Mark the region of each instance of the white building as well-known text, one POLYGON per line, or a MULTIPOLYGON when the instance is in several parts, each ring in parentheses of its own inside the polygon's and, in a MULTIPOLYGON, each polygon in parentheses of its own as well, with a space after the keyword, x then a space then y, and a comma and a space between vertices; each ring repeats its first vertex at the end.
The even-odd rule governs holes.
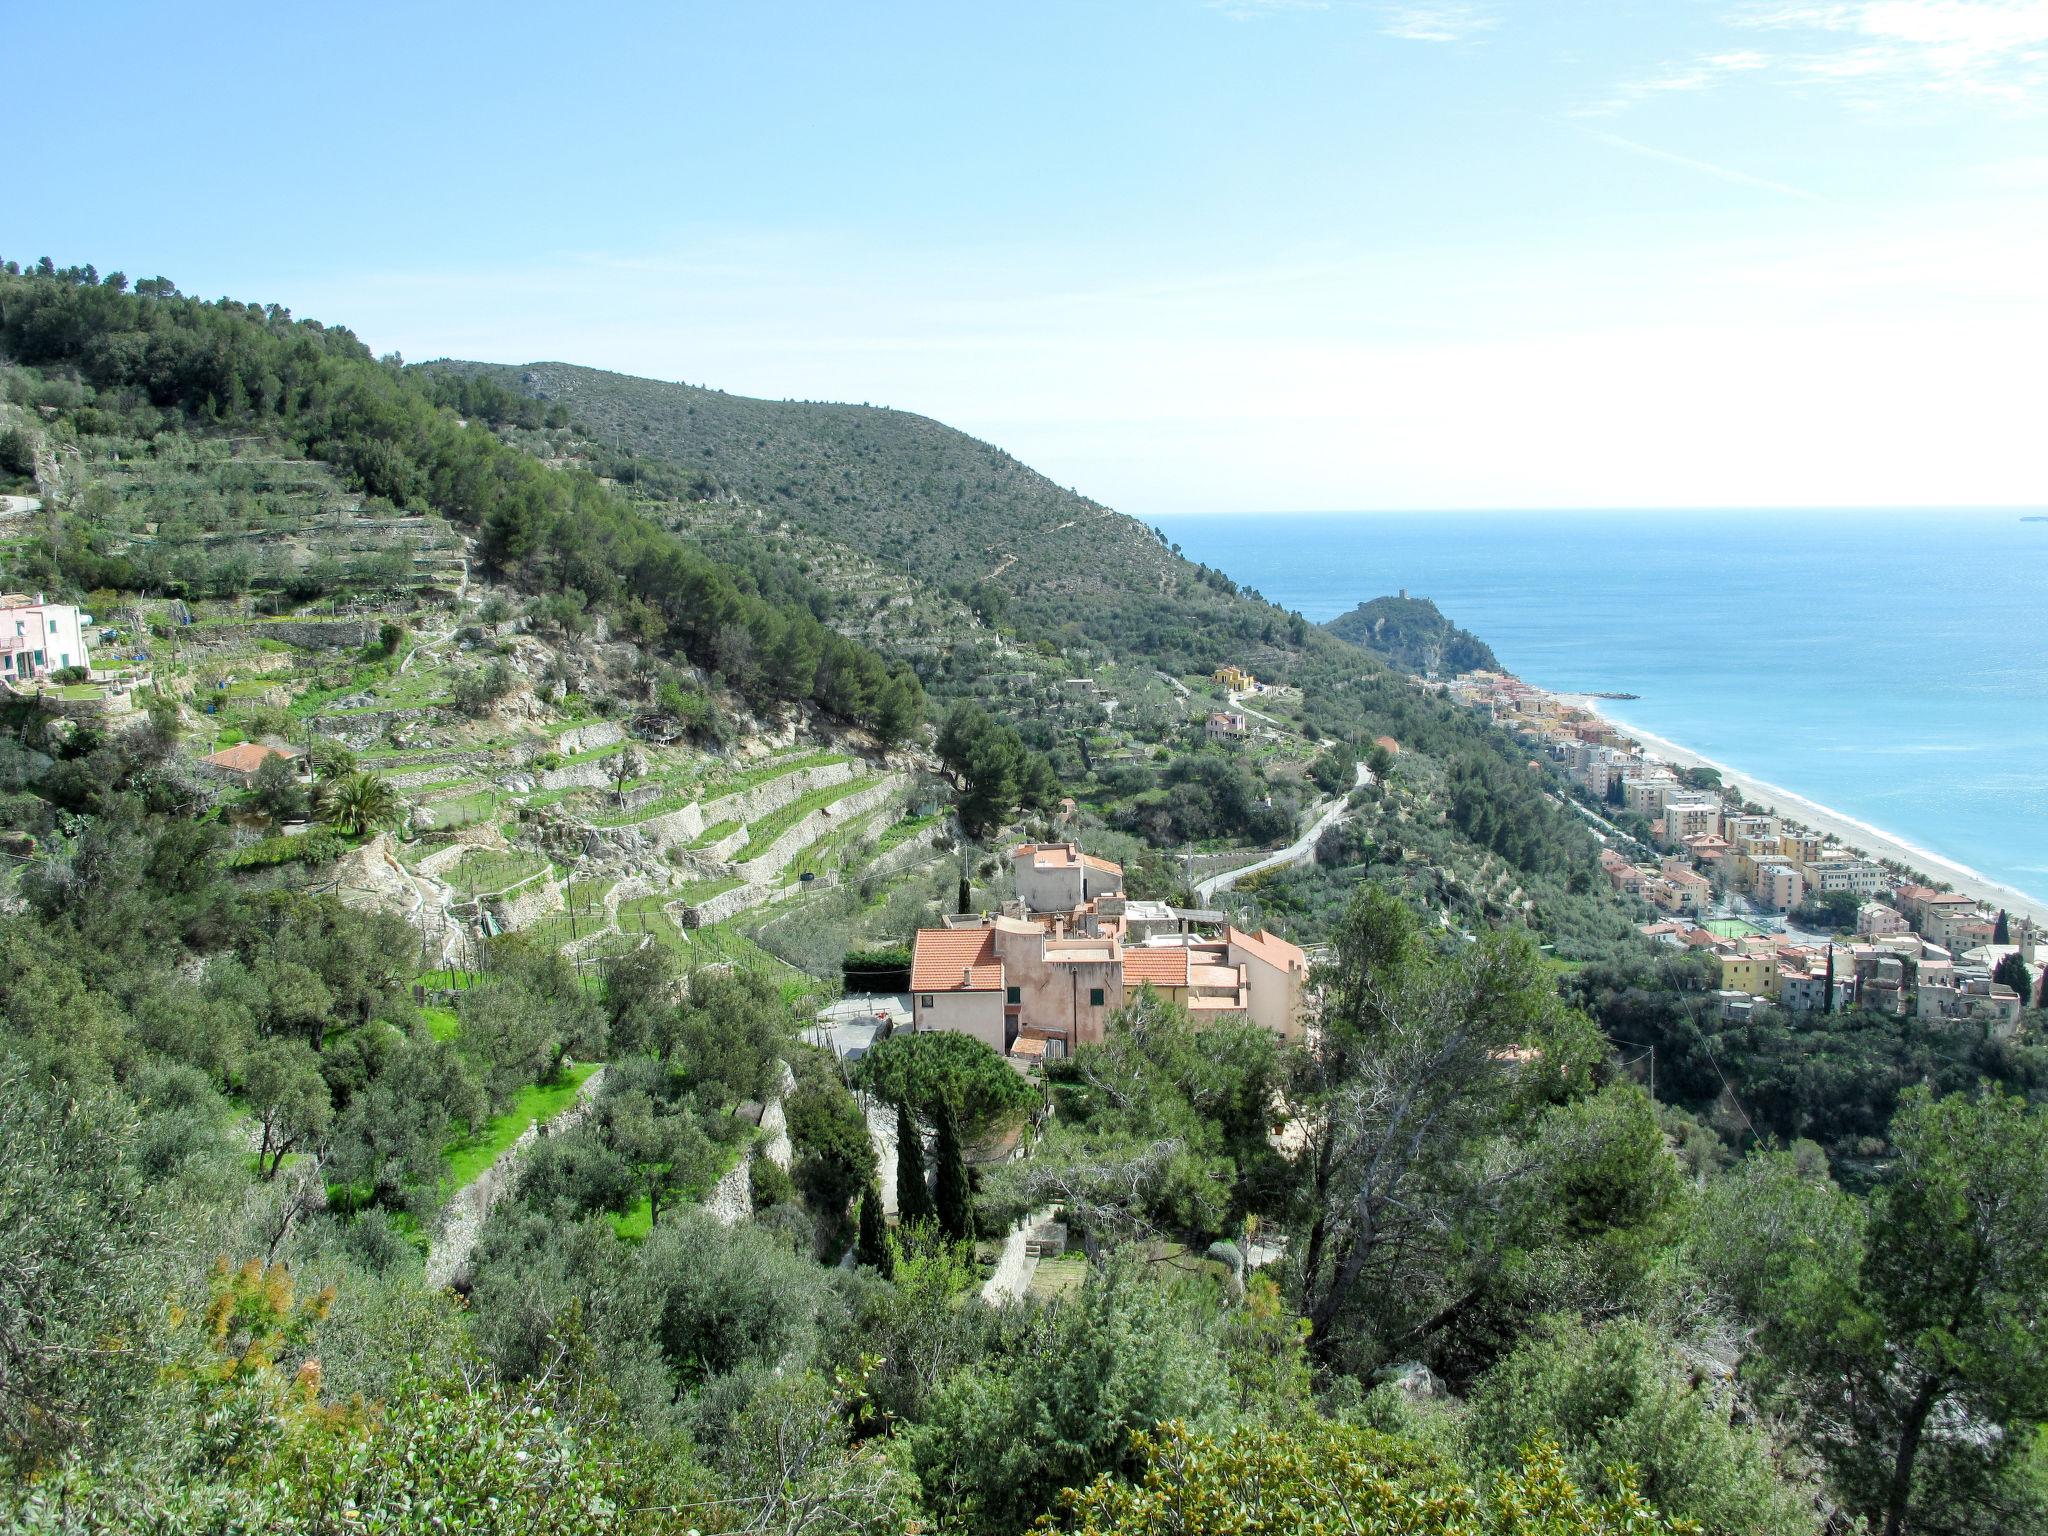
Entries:
POLYGON ((1070 913, 1103 895, 1121 895, 1123 888, 1122 867, 1114 862, 1083 853, 1076 843, 1020 844, 1010 851, 1016 896, 1029 913, 1070 913))
POLYGON ((1803 866, 1809 887, 1823 893, 1844 892, 1866 897, 1880 895, 1886 888, 1884 871, 1873 862, 1838 850, 1830 850, 1804 861, 1803 866))
POLYGON ((0 681, 27 682, 66 668, 90 666, 85 630, 93 617, 71 605, 46 603, 41 595, 0 594, 0 681))

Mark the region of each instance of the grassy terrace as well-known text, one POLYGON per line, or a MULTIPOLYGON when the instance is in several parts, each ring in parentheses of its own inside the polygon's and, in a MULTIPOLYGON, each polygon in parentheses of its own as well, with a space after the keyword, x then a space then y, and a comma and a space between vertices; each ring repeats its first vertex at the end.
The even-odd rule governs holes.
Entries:
POLYGON ((452 887, 471 895, 482 895, 502 891, 528 880, 548 869, 547 860, 539 854, 523 850, 502 851, 478 849, 465 854, 443 877, 452 887))
POLYGON ((651 783, 674 784, 669 791, 647 805, 623 811, 612 810, 590 818, 590 825, 610 827, 632 825, 694 804, 717 800, 811 768, 851 762, 847 755, 828 752, 816 752, 778 760, 738 774, 722 776, 706 781, 695 780, 683 781, 681 775, 651 775, 634 787, 651 783))
POLYGON ((928 828, 938 824, 943 818, 940 813, 935 812, 919 817, 906 818, 895 823, 885 830, 876 842, 874 851, 877 855, 887 852, 928 828))
POLYGON ((873 785, 874 781, 857 779, 811 791, 775 812, 748 825, 750 846, 766 847, 812 812, 829 807, 873 785))
POLYGON ((673 888, 666 893, 670 900, 692 905, 704 902, 737 888, 745 882, 740 876, 735 875, 719 879, 684 883, 673 888))
POLYGON ((529 1086, 519 1092, 507 1112, 491 1118, 477 1135, 451 1143, 444 1151, 450 1193, 467 1186, 493 1164, 529 1126, 556 1116, 573 1102, 581 1086, 597 1069, 596 1063, 568 1066, 557 1081, 529 1086))
POLYGON ((740 823, 732 820, 724 820, 707 827, 689 846, 694 849, 708 847, 728 836, 739 829, 740 823))
POLYGON ((419 806, 414 813, 415 824, 428 828, 447 828, 460 826, 489 817, 495 809, 498 791, 480 790, 472 793, 419 806))
POLYGON ((820 876, 852 866, 856 854, 869 847, 875 835, 877 813, 871 812, 855 818, 815 841, 797 854, 778 876, 776 884, 786 887, 799 883, 805 874, 820 876))

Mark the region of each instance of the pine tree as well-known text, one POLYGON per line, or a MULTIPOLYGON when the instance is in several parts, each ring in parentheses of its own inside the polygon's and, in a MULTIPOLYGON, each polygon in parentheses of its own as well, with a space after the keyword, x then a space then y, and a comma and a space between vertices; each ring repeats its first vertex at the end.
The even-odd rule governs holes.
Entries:
POLYGON ((936 1213, 926 1175, 920 1128, 908 1105, 900 1102, 897 1107, 897 1154, 896 1170, 900 1224, 907 1227, 915 1223, 934 1221, 936 1213))
POLYGON ((940 1230, 950 1241, 966 1241, 973 1235, 972 1215, 967 1173, 956 1121, 951 1106, 941 1099, 938 1110, 936 1152, 936 1208, 940 1230))
POLYGON ((875 1269, 886 1275, 890 1273, 892 1266, 886 1238, 880 1187, 871 1179, 861 1197, 858 1211, 857 1260, 860 1265, 875 1269))

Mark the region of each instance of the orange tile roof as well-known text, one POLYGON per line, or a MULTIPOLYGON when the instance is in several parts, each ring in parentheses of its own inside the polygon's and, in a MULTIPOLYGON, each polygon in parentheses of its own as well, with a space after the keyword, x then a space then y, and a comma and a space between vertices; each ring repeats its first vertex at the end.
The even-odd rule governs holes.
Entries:
POLYGON ((1226 938, 1229 943, 1242 947, 1273 965, 1284 970, 1300 968, 1305 969, 1307 964, 1305 952, 1284 939, 1263 930, 1255 936, 1232 927, 1226 928, 1226 938))
POLYGON ((911 972, 911 991, 920 992, 990 991, 1004 988, 1004 969, 995 952, 995 935, 991 928, 968 929, 919 929, 915 939, 911 972))
POLYGON ((204 759, 206 763, 225 770, 241 773, 253 773, 266 761, 272 757, 280 757, 290 761, 301 755, 296 748, 280 749, 259 743, 245 742, 212 754, 204 759))
POLYGON ((1126 948, 1124 952, 1124 974, 1126 986, 1132 988, 1146 983, 1158 988, 1179 989, 1188 986, 1189 970, 1188 949, 1182 946, 1152 948, 1148 947, 1126 948))

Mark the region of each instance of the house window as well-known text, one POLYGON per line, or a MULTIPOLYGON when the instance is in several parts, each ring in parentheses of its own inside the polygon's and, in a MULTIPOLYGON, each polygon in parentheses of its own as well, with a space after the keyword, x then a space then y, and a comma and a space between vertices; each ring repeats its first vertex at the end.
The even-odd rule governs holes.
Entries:
POLYGON ((930 994, 924 994, 921 998, 921 1006, 926 1009, 931 1009, 934 1005, 934 997, 930 994))
POLYGON ((1090 1007, 1102 1007, 1105 1002, 1105 990, 1099 987, 1090 989, 1090 1007))
POLYGON ((1017 1006, 1021 1004, 1021 988, 1017 986, 1006 987, 1006 1004, 1010 1006, 1017 1006))

